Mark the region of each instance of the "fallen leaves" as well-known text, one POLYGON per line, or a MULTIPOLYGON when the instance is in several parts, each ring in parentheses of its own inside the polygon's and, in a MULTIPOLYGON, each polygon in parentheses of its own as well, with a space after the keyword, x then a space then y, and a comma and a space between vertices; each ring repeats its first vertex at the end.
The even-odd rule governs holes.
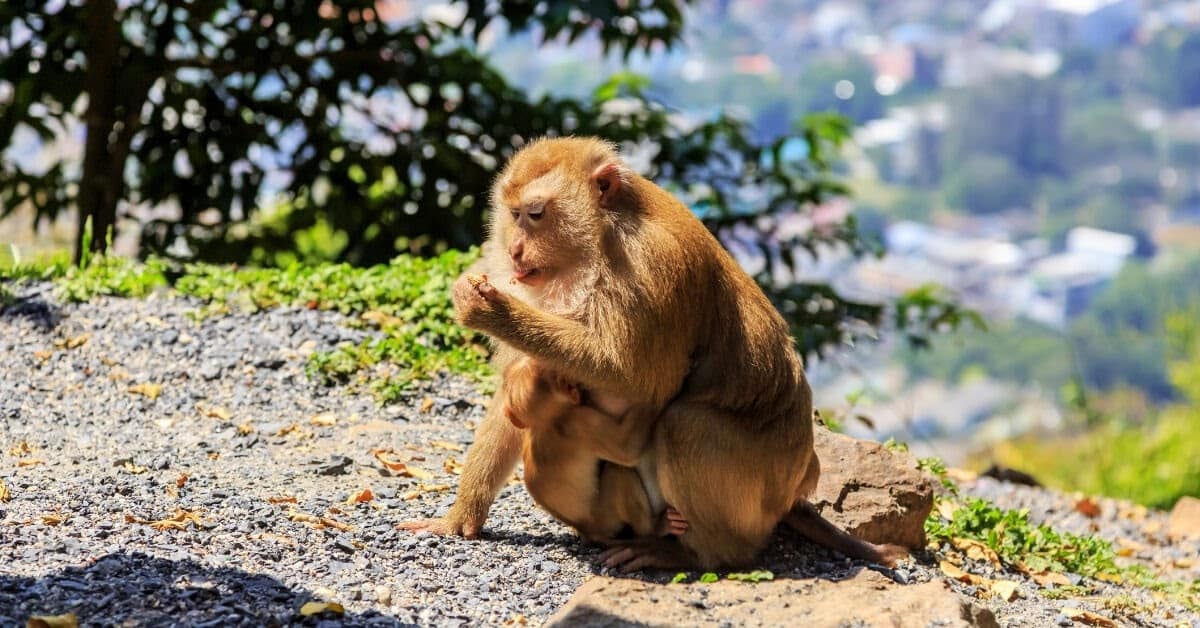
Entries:
POLYGON ((1097 626, 1103 628, 1115 628, 1116 624, 1111 619, 1095 613, 1076 608, 1062 608, 1061 613, 1074 621, 1091 626, 1097 626))
POLYGON ((325 613, 329 613, 340 616, 344 614, 344 607, 340 604, 333 602, 308 601, 300 607, 300 614, 305 617, 309 617, 325 613))
POLYGON ((57 526, 68 518, 58 513, 48 513, 41 515, 41 518, 43 525, 52 526, 57 526))
POLYGON ((989 588, 992 594, 1003 601, 1010 602, 1018 596, 1019 583, 1009 580, 997 580, 992 582, 989 588))
POLYGON ((1001 566, 1001 562, 997 553, 985 544, 976 540, 956 537, 951 540, 951 544, 957 549, 963 552, 969 559, 976 560, 984 560, 989 562, 996 566, 1001 566))
POLYGON ((78 622, 76 615, 72 613, 57 615, 30 616, 27 622, 27 628, 77 628, 78 622))
POLYGON ((401 498, 405 500, 412 500, 424 494, 446 492, 453 487, 448 484, 442 484, 430 485, 422 484, 415 488, 402 494, 401 498))
POLYGON ((32 467, 44 464, 44 460, 40 459, 25 459, 23 460, 19 460, 17 464, 18 467, 23 468, 32 467))
POLYGON ((11 456, 19 458, 30 455, 35 451, 35 448, 26 441, 22 440, 11 447, 8 452, 11 456))
POLYGON ((374 496, 370 488, 367 487, 356 493, 351 494, 345 502, 348 505, 352 505, 369 502, 373 500, 374 496))
POLYGON ((176 508, 176 512, 166 518, 158 520, 148 520, 139 518, 127 513, 125 516, 126 523, 146 524, 157 530, 163 531, 168 530, 184 530, 191 526, 199 528, 203 525, 203 521, 198 511, 191 511, 181 508, 176 508))
POLYGON ((324 413, 313 416, 310 420, 310 423, 315 426, 328 427, 336 426, 337 421, 336 416, 330 413, 324 413))
POLYGON ((57 348, 64 349, 74 349, 84 345, 91 339, 91 333, 84 333, 77 336, 65 339, 60 339, 55 341, 54 344, 57 348))
POLYGON ((184 472, 177 477, 176 482, 176 488, 181 489, 185 486, 190 477, 188 473, 184 472))
POLYGON ((162 391, 162 386, 154 383, 143 383, 130 386, 127 390, 128 393, 141 395, 151 400, 157 399, 160 395, 162 391))
POLYGON ((987 579, 964 571, 959 567, 948 561, 942 560, 939 564, 939 568, 946 577, 968 584, 983 584, 987 579))
POLYGON ((293 521, 309 524, 318 529, 333 528, 342 531, 350 531, 354 528, 348 524, 336 520, 329 517, 322 517, 306 513, 293 509, 289 509, 285 514, 293 521))
POLYGON ((1074 509, 1081 514, 1089 518, 1097 518, 1101 513, 1101 507, 1097 501, 1089 497, 1084 497, 1077 500, 1074 505, 1074 509))
POLYGON ((0 502, 6 502, 10 501, 12 496, 11 492, 3 478, 0 478, 0 502))
POLYGON ((203 417, 218 419, 224 421, 229 421, 232 415, 229 410, 221 406, 201 402, 197 402, 196 408, 203 417))
POLYGON ((443 467, 446 472, 453 475, 461 475, 463 471, 463 465, 454 458, 450 457, 445 460, 443 467))
POLYGON ((422 402, 420 410, 423 413, 428 413, 432 408, 434 404, 434 400, 430 397, 425 397, 422 402))
POLYGON ((464 452, 464 448, 461 444, 452 443, 447 441, 435 440, 430 443, 430 445, 436 448, 459 453, 464 452))
POLYGON ((1031 572, 1027 575, 1039 585, 1043 587, 1054 586, 1068 586, 1072 585, 1072 581, 1065 575, 1061 573, 1049 571, 1041 571, 1037 572, 1031 572))
POLYGON ((386 469, 394 474, 424 480, 429 480, 433 478, 433 473, 420 468, 407 465, 405 462, 395 459, 396 451, 389 449, 375 449, 370 452, 378 462, 386 469))
POLYGON ((268 502, 272 504, 277 504, 286 503, 295 504, 299 502, 295 496, 285 495, 268 498, 268 502))
POLYGON ((150 469, 148 467, 135 464, 132 460, 124 460, 122 466, 129 473, 136 475, 144 473, 150 469))

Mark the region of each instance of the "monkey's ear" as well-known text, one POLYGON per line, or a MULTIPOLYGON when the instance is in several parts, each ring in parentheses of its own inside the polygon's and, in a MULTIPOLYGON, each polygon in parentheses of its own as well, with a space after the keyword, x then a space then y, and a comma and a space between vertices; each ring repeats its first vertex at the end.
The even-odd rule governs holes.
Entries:
POLYGON ((602 206, 609 207, 620 192, 625 183, 623 168, 618 163, 608 162, 596 169, 591 176, 591 185, 598 195, 602 206))
POLYGON ((526 429, 527 425, 516 417, 516 416, 509 407, 506 406, 504 409, 504 413, 506 417, 516 428, 521 429, 526 429))

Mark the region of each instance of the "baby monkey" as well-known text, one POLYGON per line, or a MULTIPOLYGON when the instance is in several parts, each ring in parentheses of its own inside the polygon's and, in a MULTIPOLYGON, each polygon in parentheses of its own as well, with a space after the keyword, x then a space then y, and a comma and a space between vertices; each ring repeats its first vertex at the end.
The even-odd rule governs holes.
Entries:
POLYGON ((661 516, 655 516, 647 488, 635 467, 644 466, 647 446, 654 420, 638 415, 637 406, 617 417, 583 404, 579 387, 530 358, 521 357, 507 367, 501 392, 506 417, 524 433, 522 450, 525 484, 534 501, 559 519, 575 527, 585 539, 598 543, 614 540, 628 527, 634 537, 681 535, 689 528, 685 519, 673 508, 667 507, 661 516))

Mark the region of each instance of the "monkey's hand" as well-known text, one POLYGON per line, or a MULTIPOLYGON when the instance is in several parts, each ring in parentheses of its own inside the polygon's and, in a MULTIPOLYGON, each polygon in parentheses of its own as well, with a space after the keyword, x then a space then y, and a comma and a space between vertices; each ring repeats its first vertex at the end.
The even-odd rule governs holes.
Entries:
POLYGON ((457 318, 460 323, 470 328, 486 330, 487 323, 498 318, 504 318, 511 298, 497 289, 485 279, 481 281, 474 277, 465 275, 456 282, 452 290, 452 298, 457 318))
POLYGON ((438 536, 461 536, 467 539, 477 539, 484 523, 483 518, 472 516, 468 514, 458 512, 453 508, 443 517, 402 522, 396 525, 396 529, 418 532, 426 531, 438 536))

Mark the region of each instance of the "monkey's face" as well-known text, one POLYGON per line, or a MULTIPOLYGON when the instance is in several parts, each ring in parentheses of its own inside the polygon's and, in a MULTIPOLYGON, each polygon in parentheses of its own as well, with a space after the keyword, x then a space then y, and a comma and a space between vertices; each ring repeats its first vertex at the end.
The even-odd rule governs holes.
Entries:
POLYGON ((605 192, 615 188, 616 171, 605 166, 617 159, 610 146, 599 141, 565 138, 539 141, 517 153, 497 180, 492 195, 492 236, 503 249, 511 266, 513 280, 529 286, 541 286, 563 277, 597 257, 607 228, 611 226, 614 217, 604 207, 605 192))

